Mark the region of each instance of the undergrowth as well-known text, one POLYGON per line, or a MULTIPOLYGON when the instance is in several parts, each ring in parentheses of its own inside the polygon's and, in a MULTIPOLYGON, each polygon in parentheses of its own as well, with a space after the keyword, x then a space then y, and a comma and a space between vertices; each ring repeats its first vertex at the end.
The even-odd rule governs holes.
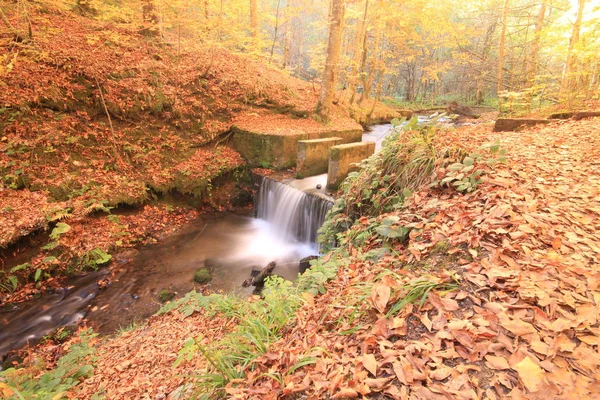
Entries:
POLYGON ((70 348, 68 353, 59 359, 56 368, 44 373, 44 368, 34 363, 30 367, 20 368, 10 368, 5 371, 0 372, 0 394, 3 398, 11 400, 37 399, 44 400, 48 399, 57 400, 69 398, 67 392, 78 384, 80 380, 93 374, 94 364, 96 360, 95 349, 91 344, 96 335, 90 329, 80 333, 81 341, 70 348))
MULTIPOLYGON (((346 255, 340 251, 332 254, 328 261, 321 259, 312 261, 312 267, 293 283, 282 278, 273 276, 267 279, 261 298, 248 300, 231 295, 213 294, 206 296, 194 291, 180 299, 164 306, 158 313, 161 314, 176 310, 186 316, 202 310, 211 317, 218 313, 228 318, 233 318, 236 322, 235 328, 220 340, 209 342, 202 337, 189 338, 179 352, 175 367, 200 355, 207 361, 207 367, 195 377, 195 388, 201 399, 217 398, 224 395, 223 389, 228 383, 245 377, 246 371, 253 368, 252 362, 258 357, 268 352, 270 345, 280 339, 285 331, 293 326, 296 311, 306 300, 306 293, 313 295, 326 292, 325 283, 336 276, 339 268, 343 264, 346 255)), ((300 365, 294 365, 295 369, 310 363, 310 358, 299 360, 300 365)))
POLYGON ((417 127, 417 118, 402 126, 402 121, 393 121, 393 132, 387 136, 380 151, 361 163, 359 171, 351 173, 342 184, 342 194, 334 204, 320 231, 320 241, 325 249, 331 249, 336 243, 338 234, 347 230, 361 217, 372 217, 401 208, 405 200, 413 191, 429 181, 436 166, 437 160, 441 157, 440 150, 436 148, 434 139, 438 129, 433 126, 417 127))
POLYGON ((368 237, 373 229, 382 236, 392 239, 396 238, 405 239, 410 231, 408 227, 396 226, 388 220, 381 227, 373 218, 402 209, 405 201, 414 191, 429 183, 431 187, 445 188, 449 187, 461 193, 469 193, 475 190, 482 181, 481 177, 485 174, 485 168, 506 161, 506 151, 500 147, 499 141, 481 146, 476 153, 470 153, 458 146, 440 146, 436 138, 439 132, 436 122, 423 126, 417 126, 417 119, 413 118, 406 124, 399 120, 392 121, 393 130, 384 141, 381 151, 361 162, 358 171, 351 173, 341 185, 341 195, 335 202, 319 232, 319 240, 322 250, 327 251, 339 244, 339 234, 348 230, 363 218, 369 218, 369 226, 363 226, 367 231, 361 236, 368 237), (438 169, 446 173, 440 181, 434 179, 435 173, 438 169))

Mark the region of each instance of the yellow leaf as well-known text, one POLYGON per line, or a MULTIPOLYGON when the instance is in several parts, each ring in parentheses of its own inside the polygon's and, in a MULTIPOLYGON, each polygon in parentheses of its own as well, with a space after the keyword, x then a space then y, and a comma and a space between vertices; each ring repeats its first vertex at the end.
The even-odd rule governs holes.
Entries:
POLYGON ((544 373, 542 369, 538 365, 533 362, 529 356, 528 356, 514 366, 513 369, 517 371, 521 380, 528 391, 535 392, 539 390, 540 386, 543 382, 544 378, 544 373))
POLYGON ((4 398, 8 398, 8 397, 13 395, 14 393, 13 389, 11 388, 6 384, 2 382, 0 382, 0 396, 1 394, 4 398))

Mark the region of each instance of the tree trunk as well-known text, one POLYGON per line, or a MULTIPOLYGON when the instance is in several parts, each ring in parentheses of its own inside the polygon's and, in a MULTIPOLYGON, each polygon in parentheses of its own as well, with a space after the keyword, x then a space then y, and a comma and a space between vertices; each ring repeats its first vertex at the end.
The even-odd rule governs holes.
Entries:
POLYGON ((561 82, 560 93, 563 94, 571 89, 571 84, 572 80, 570 75, 574 69, 575 59, 573 52, 575 47, 579 40, 580 31, 583 13, 585 2, 585 0, 579 0, 578 5, 578 11, 575 23, 574 23, 572 32, 569 43, 566 60, 564 68, 561 82))
POLYGON ((349 87, 351 94, 350 105, 354 102, 358 84, 359 76, 362 71, 360 66, 364 66, 364 62, 361 61, 366 58, 366 44, 367 30, 366 30, 369 0, 366 0, 365 7, 362 20, 360 21, 356 32, 354 48, 353 60, 350 73, 349 87))
POLYGON ((500 39, 498 61, 497 93, 498 97, 498 105, 499 111, 502 111, 502 106, 501 95, 500 95, 503 90, 503 71, 504 57, 505 45, 506 27, 508 10, 509 0, 504 0, 504 5, 502 15, 502 22, 500 39))
POLYGON ((293 12, 293 0, 288 0, 286 6, 285 12, 286 16, 286 24, 284 45, 283 54, 283 68, 288 68, 292 65, 291 58, 292 32, 293 12))
POLYGON ((156 6, 153 0, 144 0, 142 6, 143 20, 144 26, 142 30, 143 33, 149 36, 160 36, 160 18, 159 18, 156 6))
POLYGON ((337 66, 339 60, 342 34, 342 26, 345 10, 345 5, 344 0, 331 0, 329 16, 329 30, 326 61, 324 70, 323 79, 318 102, 315 111, 318 117, 323 121, 328 121, 336 84, 337 66))
POLYGON ((364 69, 362 73, 363 79, 363 90, 361 96, 359 100, 359 104, 370 97, 376 67, 377 59, 377 55, 379 50, 381 38, 381 31, 379 22, 375 22, 375 42, 373 46, 372 56, 369 65, 369 69, 368 74, 365 74, 364 69))
POLYGON ((1 7, 0 10, 0 18, 4 23, 7 27, 12 35, 14 36, 14 40, 17 42, 23 42, 28 40, 31 39, 31 35, 28 37, 21 33, 15 28, 12 25, 4 13, 1 7))
POLYGON ((256 43, 258 38, 259 26, 259 19, 258 0, 250 0, 250 32, 254 42, 256 48, 256 43))

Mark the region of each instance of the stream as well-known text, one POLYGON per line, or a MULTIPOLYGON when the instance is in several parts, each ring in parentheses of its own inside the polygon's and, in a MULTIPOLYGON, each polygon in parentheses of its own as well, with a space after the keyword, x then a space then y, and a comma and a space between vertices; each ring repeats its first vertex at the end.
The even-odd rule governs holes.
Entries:
MULTIPOLYGON (((191 278, 200 267, 207 266, 212 270, 212 279, 207 285, 208 290, 235 293, 241 296, 250 295, 252 288, 242 288, 242 283, 249 277, 252 270, 262 268, 274 260, 277 264, 274 273, 290 280, 296 280, 300 260, 305 257, 318 254, 317 231, 323 222, 332 200, 325 191, 326 174, 299 180, 291 179, 283 183, 262 177, 255 201, 255 215, 222 214, 202 217, 188 224, 177 233, 155 244, 114 254, 112 271, 104 270, 94 272, 69 280, 63 290, 27 302, 0 307, 0 358, 12 351, 33 343, 61 326, 75 325, 85 318, 87 324, 102 334, 109 334, 153 315, 161 306, 159 296, 160 290, 167 289, 180 296, 194 289, 201 290, 205 285, 196 284, 191 278), (110 276, 110 284, 100 291, 98 282, 110 276)), ((389 132, 391 124, 375 126, 363 135, 363 141, 374 141, 379 149, 384 138, 389 132)))

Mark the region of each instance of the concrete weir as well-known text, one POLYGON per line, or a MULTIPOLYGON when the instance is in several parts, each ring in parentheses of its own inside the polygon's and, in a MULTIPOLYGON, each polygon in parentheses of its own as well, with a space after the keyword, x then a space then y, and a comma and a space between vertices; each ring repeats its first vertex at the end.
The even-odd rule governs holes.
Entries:
POLYGON ((322 139, 336 137, 341 139, 341 143, 348 143, 361 142, 362 138, 363 130, 359 129, 351 129, 349 130, 338 130, 318 132, 309 133, 308 138, 310 140, 322 139))
POLYGON ((302 140, 298 142, 297 164, 296 173, 296 178, 300 179, 310 176, 322 174, 328 172, 329 149, 333 146, 342 144, 343 139, 338 137, 331 137, 322 139, 302 140))
POLYGON ((233 125, 232 130, 234 147, 248 163, 251 167, 258 167, 280 169, 284 169, 296 166, 297 162, 298 145, 298 141, 337 138, 343 143, 360 142, 362 138, 362 130, 358 129, 338 130, 304 133, 267 133, 255 132, 243 129, 233 125))
POLYGON ((308 135, 304 133, 280 134, 269 134, 247 131, 232 126, 234 147, 246 160, 251 167, 256 167, 282 169, 293 167, 296 165, 298 146, 298 141, 308 139, 308 135))
POLYGON ((344 144, 331 147, 329 151, 329 161, 327 181, 327 188, 331 190, 336 190, 349 173, 359 169, 354 163, 358 163, 374 154, 375 150, 375 142, 361 142, 359 143, 344 144))

